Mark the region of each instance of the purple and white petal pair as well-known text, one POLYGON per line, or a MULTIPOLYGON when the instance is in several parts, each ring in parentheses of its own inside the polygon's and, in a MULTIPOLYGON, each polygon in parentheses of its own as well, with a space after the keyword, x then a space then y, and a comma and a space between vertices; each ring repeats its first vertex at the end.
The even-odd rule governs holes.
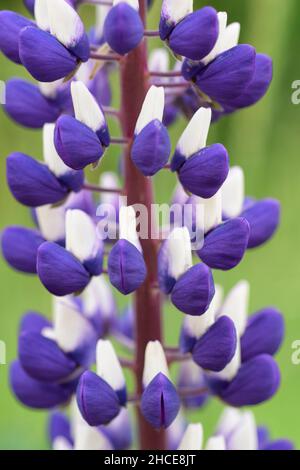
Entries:
POLYGON ((136 124, 134 141, 132 147, 131 158, 138 169, 146 176, 152 176, 162 169, 166 164, 170 155, 171 147, 170 139, 166 128, 162 123, 164 110, 165 94, 163 87, 158 87, 152 86, 148 92, 144 101, 142 109, 136 124))
POLYGON ((110 145, 110 137, 104 114, 100 106, 83 82, 76 81, 71 83, 71 91, 73 104, 75 113, 75 117, 64 115, 59 118, 56 124, 54 140, 56 149, 61 158, 66 165, 74 170, 83 170, 88 164, 97 164, 104 152, 106 147, 110 145))

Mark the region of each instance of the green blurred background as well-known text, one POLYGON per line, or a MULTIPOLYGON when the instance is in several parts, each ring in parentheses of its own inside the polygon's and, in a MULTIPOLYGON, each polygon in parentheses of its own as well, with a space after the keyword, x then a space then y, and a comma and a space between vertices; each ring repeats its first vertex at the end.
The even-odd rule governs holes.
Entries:
MULTIPOLYGON (((270 196, 280 199, 283 208, 281 228, 275 238, 263 248, 250 252, 238 268, 228 273, 216 273, 216 278, 227 290, 240 279, 245 278, 251 282, 251 311, 267 305, 275 305, 283 311, 286 319, 286 336, 284 345, 278 357, 282 373, 282 383, 279 393, 269 402, 254 409, 258 423, 268 425, 274 438, 285 436, 291 438, 300 448, 300 366, 291 365, 292 341, 300 338, 300 251, 298 243, 300 238, 299 201, 300 168, 299 147, 299 108, 291 103, 292 82, 300 78, 299 56, 300 4, 298 0, 226 0, 210 0, 210 4, 220 10, 228 10, 230 22, 239 20, 242 24, 242 42, 248 42, 254 45, 258 51, 270 54, 274 60, 274 80, 268 95, 257 105, 227 118, 214 126, 210 134, 210 142, 222 142, 228 149, 232 164, 242 165, 246 175, 247 193, 259 197, 270 196)), ((35 277, 25 276, 11 270, 1 259, 0 264, 1 298, 0 339, 7 343, 7 364, 16 357, 16 344, 18 323, 22 313, 31 308, 50 316, 50 297, 35 277)), ((48 447, 45 430, 46 414, 26 409, 16 402, 8 387, 8 366, 0 366, 0 449, 41 449, 48 447)), ((41 132, 22 129, 10 121, 1 108, 0 113, 1 193, 0 200, 1 228, 13 223, 30 226, 31 222, 28 211, 14 200, 8 190, 5 178, 5 158, 11 151, 21 151, 37 157, 41 156, 41 132)), ((221 410, 221 404, 213 400, 205 410, 191 416, 192 420, 200 419, 204 425, 206 434, 211 433, 221 410)), ((165 314, 166 335, 169 343, 175 343, 182 315, 167 307, 165 314)), ((156 181, 158 201, 166 201, 174 185, 174 177, 164 172, 156 181)), ((25 71, 0 55, 0 80, 6 80, 13 76, 26 76, 25 71)), ((1 8, 24 12, 21 0, 1 1, 1 8)), ((100 170, 116 167, 116 150, 110 150, 100 170)), ((161 2, 156 0, 150 16, 150 26, 155 27, 161 2)), ((185 124, 182 120, 171 129, 173 144, 185 124)), ((86 7, 81 11, 89 24, 92 16, 92 7, 86 7)), ((88 178, 97 179, 97 173, 88 172, 88 178)), ((153 47, 160 45, 156 40, 150 40, 153 47)), ((205 1, 194 1, 200 6, 205 6, 205 1)))

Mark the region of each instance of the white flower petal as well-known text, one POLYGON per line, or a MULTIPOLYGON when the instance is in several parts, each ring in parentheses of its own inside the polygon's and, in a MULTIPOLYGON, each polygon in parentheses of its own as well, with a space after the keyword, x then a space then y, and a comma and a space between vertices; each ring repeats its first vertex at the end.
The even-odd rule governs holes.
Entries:
POLYGON ((166 49, 162 48, 158 48, 153 50, 150 54, 148 64, 149 70, 152 72, 167 72, 169 69, 170 62, 169 55, 166 49))
POLYGON ((48 13, 49 17, 50 29, 51 34, 55 36, 59 41, 67 47, 72 47, 76 45, 84 33, 84 27, 82 22, 79 16, 72 6, 64 0, 47 0, 48 13))
POLYGON ((105 319, 109 318, 113 312, 115 303, 112 291, 109 284, 103 276, 97 276, 92 278, 90 282, 86 288, 83 292, 81 296, 83 303, 83 308, 84 314, 88 317, 93 317, 96 312, 101 311, 101 316, 105 319))
POLYGON ((95 35, 97 39, 101 39, 103 36, 103 32, 105 20, 109 11, 110 11, 111 7, 110 5, 96 5, 96 14, 95 31, 95 35))
POLYGON ((54 141, 54 136, 55 124, 50 123, 44 125, 43 130, 43 154, 44 160, 48 167, 56 176, 60 176, 70 171, 70 168, 66 166, 58 154, 55 148, 54 141))
POLYGON ((188 15, 193 12, 193 0, 164 0, 162 7, 162 15, 167 19, 176 24, 183 19, 188 15))
POLYGON ((216 430, 218 435, 219 434, 220 434, 226 437, 225 438, 236 428, 240 420, 242 412, 239 409, 231 407, 226 407, 222 413, 218 422, 216 430))
POLYGON ((110 441, 100 429, 96 427, 89 426, 83 418, 79 410, 75 399, 72 400, 71 407, 71 425, 72 433, 74 440, 74 450, 112 450, 113 447, 110 441))
MULTIPOLYGON (((99 186, 104 189, 120 189, 120 186, 118 177, 116 173, 112 172, 105 172, 100 175, 99 182, 99 186)), ((119 199, 119 195, 114 193, 106 192, 102 192, 100 198, 100 202, 103 204, 110 204, 114 207, 116 207, 116 203, 119 199)))
POLYGON ((191 198, 191 203, 201 207, 199 207, 199 223, 203 224, 203 227, 197 227, 202 230, 203 230, 205 234, 222 223, 222 193, 220 189, 212 198, 206 199, 193 195, 191 198))
POLYGON ((119 238, 129 241, 132 244, 140 251, 142 251, 141 246, 137 232, 136 227, 136 214, 133 206, 121 206, 119 214, 119 238))
POLYGON ((67 297, 61 298, 53 297, 53 323, 56 341, 59 347, 66 353, 75 351, 84 341, 87 341, 90 336, 93 336, 93 328, 89 322, 77 309, 72 299, 67 297))
POLYGON ((179 140, 176 148, 181 154, 187 158, 198 152, 202 149, 206 147, 206 144, 211 121, 212 112, 210 108, 200 108, 194 115, 181 136, 179 140))
POLYGON ((144 387, 148 386, 151 381, 152 381, 154 377, 160 373, 164 374, 165 376, 169 378, 169 374, 167 362, 165 354, 162 346, 159 341, 150 341, 147 345, 145 351, 145 356, 143 376, 143 381, 144 387))
POLYGON ((220 50, 220 54, 238 45, 240 34, 240 23, 236 22, 229 25, 228 25, 224 32, 222 37, 222 41, 220 50))
POLYGON ((96 353, 96 358, 97 372, 98 376, 107 382, 115 391, 122 390, 125 386, 125 380, 122 368, 120 364, 119 360, 113 347, 110 341, 100 339, 97 344, 96 353))
POLYGON ((203 439, 203 429, 201 424, 197 424, 190 424, 187 428, 179 445, 178 450, 181 451, 187 450, 188 451, 193 451, 200 450, 202 449, 203 439))
POLYGON ((95 248, 97 245, 97 238, 96 229, 93 221, 90 216, 81 210, 76 209, 74 210, 67 210, 66 215, 66 249, 69 251, 82 262, 83 262, 89 259, 93 256, 95 248))
POLYGON ((209 438, 206 445, 205 450, 210 450, 217 451, 226 450, 226 446, 224 437, 222 436, 214 436, 210 438, 209 438))
POLYGON ((233 166, 230 170, 227 178, 221 189, 222 197, 222 208, 227 217, 231 218, 236 217, 240 215, 242 211, 245 195, 245 182, 244 173, 241 167, 237 166, 233 166))
POLYGON ((168 267, 169 275, 177 280, 180 276, 186 272, 193 265, 192 258, 192 250, 190 236, 188 229, 185 227, 181 227, 179 228, 175 228, 170 234, 168 238, 167 245, 169 266, 168 267))
POLYGON ((34 15, 36 20, 37 26, 41 29, 45 31, 49 31, 50 29, 47 0, 35 0, 34 9, 34 15))
POLYGON ((221 307, 223 296, 223 290, 221 286, 215 284, 215 294, 212 300, 208 310, 201 316, 197 316, 185 315, 184 320, 184 329, 191 337, 199 339, 203 336, 210 327, 214 324, 217 313, 221 307))
POLYGON ((142 130, 145 127, 152 121, 156 119, 162 122, 164 109, 165 99, 165 95, 164 88, 162 87, 151 86, 146 96, 138 119, 136 124, 135 133, 139 134, 142 130))
POLYGON ((235 377, 241 365, 241 352, 240 339, 238 338, 236 351, 235 352, 234 356, 231 361, 222 371, 215 374, 212 374, 223 380, 230 381, 235 377))
POLYGON ((95 132, 101 129, 105 124, 105 117, 103 113, 101 108, 94 97, 83 82, 79 81, 73 81, 71 84, 71 92, 75 115, 77 120, 91 128, 95 132))
POLYGON ((61 451, 72 450, 72 447, 69 441, 63 436, 57 436, 54 440, 52 444, 52 449, 56 451, 61 451))
POLYGON ((38 86, 42 94, 47 98, 51 99, 55 99, 56 98, 58 89, 62 86, 63 82, 63 79, 60 79, 53 82, 38 82, 38 86))
POLYGON ((249 305, 250 285, 248 281, 244 280, 238 282, 227 295, 221 309, 220 316, 226 315, 232 319, 236 327, 239 338, 244 332, 246 327, 247 321, 248 311, 249 305))
POLYGON ((64 206, 53 207, 52 205, 46 205, 37 207, 35 211, 38 224, 41 233, 46 240, 51 241, 59 241, 64 239, 65 235, 65 210, 64 206))
POLYGON ((258 450, 258 441, 256 424, 254 416, 252 412, 248 411, 241 413, 240 419, 238 424, 228 437, 228 441, 227 445, 229 450, 244 450, 251 451, 258 450))
POLYGON ((221 53, 222 49, 223 36, 225 32, 227 24, 227 13, 225 12, 218 12, 219 33, 218 38, 212 51, 203 59, 200 61, 202 62, 206 65, 212 61, 221 53))

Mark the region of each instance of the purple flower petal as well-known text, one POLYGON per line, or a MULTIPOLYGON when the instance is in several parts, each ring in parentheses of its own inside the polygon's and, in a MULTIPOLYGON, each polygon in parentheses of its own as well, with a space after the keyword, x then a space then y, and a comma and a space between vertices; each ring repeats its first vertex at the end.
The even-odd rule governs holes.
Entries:
POLYGON ((278 366, 272 357, 268 355, 260 355, 253 358, 242 365, 237 375, 220 394, 221 398, 230 405, 237 407, 255 405, 261 403, 271 398, 276 392, 280 384, 280 372, 278 366))
POLYGON ((15 152, 11 154, 7 159, 7 179, 10 190, 16 199, 23 204, 31 207, 35 207, 47 204, 54 204, 64 199, 68 193, 68 190, 60 184, 58 180, 45 164, 43 164, 24 154, 15 152))
POLYGON ((291 451, 295 450, 294 444, 290 441, 286 439, 281 439, 274 441, 265 446, 262 450, 267 451, 291 451))
POLYGON ((101 426, 101 431, 107 436, 109 440, 112 444, 114 449, 119 450, 124 450, 130 448, 132 444, 133 438, 133 433, 132 426, 128 411, 126 409, 122 409, 117 417, 109 424, 105 426, 101 426))
POLYGON ((38 381, 30 377, 23 369, 19 361, 16 361, 11 364, 10 371, 10 384, 13 392, 20 402, 29 407, 37 409, 49 409, 67 402, 70 397, 72 392, 70 387, 57 384, 51 384, 38 381))
POLYGON ((88 259, 84 261, 83 265, 88 272, 89 272, 91 276, 96 276, 100 275, 103 271, 104 246, 103 245, 102 241, 98 240, 97 239, 98 244, 98 248, 91 258, 88 259))
POLYGON ((223 316, 218 319, 209 329, 196 343, 193 349, 192 353, 194 361, 202 368, 210 371, 219 372, 223 370, 232 359, 235 353, 237 345, 237 335, 235 326, 232 320, 228 316, 223 316))
MULTIPOLYGON (((191 389, 200 390, 201 388, 206 389, 206 384, 205 379, 201 368, 197 366, 194 362, 190 360, 191 361, 184 361, 180 368, 179 378, 177 384, 178 387, 184 389, 191 389)), ((206 404, 209 397, 209 393, 201 393, 191 396, 183 396, 181 400, 184 407, 190 409, 198 409, 202 407, 206 404)))
POLYGON ((155 174, 165 166, 169 157, 171 149, 171 145, 168 131, 158 119, 152 121, 145 127, 142 130, 135 138, 132 148, 131 158, 138 169, 142 172, 144 176, 152 176, 155 174))
POLYGON ((229 168, 229 161, 228 154, 224 146, 220 144, 215 144, 204 149, 190 157, 181 167, 178 173, 181 184, 189 191, 193 194, 205 198, 210 198, 216 194, 228 176, 229 168))
POLYGON ((44 328, 48 328, 53 326, 52 325, 45 317, 38 313, 34 312, 28 312, 23 315, 23 316, 20 323, 19 330, 19 334, 21 334, 27 332, 34 332, 41 333, 41 332, 44 328))
POLYGON ((179 278, 174 287, 171 296, 172 303, 181 311, 187 314, 196 316, 204 314, 207 310, 215 293, 213 277, 209 267, 202 263, 199 263, 191 268, 179 278))
POLYGON ((59 118, 56 124, 54 137, 56 150, 66 165, 75 170, 79 170, 84 169, 87 165, 98 162, 98 160, 103 156, 103 148, 99 139, 94 131, 71 116, 64 115, 59 118))
POLYGON ((167 242, 165 239, 161 245, 159 250, 158 257, 158 279, 160 290, 166 294, 166 295, 170 294, 176 282, 176 279, 169 275, 169 268, 168 249, 167 242))
POLYGON ((125 295, 131 293, 140 287, 143 283, 146 277, 147 272, 145 262, 143 256, 135 246, 126 240, 121 239, 115 244, 110 253, 108 259, 108 270, 110 281, 114 287, 116 287, 119 291, 125 295))
POLYGON ((141 411, 145 419, 156 429, 165 428, 169 427, 175 419, 179 411, 180 405, 180 401, 174 385, 170 381, 163 373, 158 373, 144 390, 141 400, 141 411))
POLYGON ((247 209, 243 211, 242 216, 246 218, 250 226, 250 236, 248 246, 248 248, 254 248, 259 246, 268 241, 275 233, 280 222, 280 203, 274 199, 265 199, 255 203, 247 209))
POLYGON ((71 359, 67 357, 54 341, 43 336, 40 333, 32 331, 20 333, 18 349, 19 359, 23 368, 29 375, 37 380, 44 382, 59 382, 71 375, 77 367, 77 364, 71 359))
POLYGON ((82 170, 76 171, 78 170, 70 170, 63 174, 58 177, 57 176, 58 181, 62 183, 65 187, 71 191, 78 192, 81 190, 84 183, 84 173, 82 170))
POLYGON ((19 35, 22 29, 28 26, 35 27, 34 23, 27 18, 17 13, 10 11, 4 10, 0 12, 0 22, 1 26, 0 33, 0 49, 3 54, 11 60, 16 63, 21 63, 19 52, 19 35))
POLYGON ((259 426, 257 429, 258 447, 259 450, 263 450, 263 446, 264 447, 268 444, 269 440, 269 432, 267 428, 262 426, 259 426))
POLYGON ((239 264, 243 257, 247 248, 250 230, 248 222, 245 218, 235 218, 227 221, 210 232, 205 238, 203 247, 197 252, 202 261, 204 262, 213 269, 230 270, 239 264))
POLYGON ((200 60, 209 54, 209 53, 213 48, 217 40, 219 31, 217 12, 214 8, 209 7, 205 7, 192 13, 186 17, 174 27, 169 37, 169 45, 174 53, 188 58, 194 60, 200 60))
POLYGON ((53 36, 49 33, 34 27, 25 27, 19 35, 19 52, 22 63, 35 79, 42 82, 52 82, 67 76, 76 69, 79 60, 72 54, 53 36))
POLYGON ((2 234, 1 239, 2 252, 6 261, 15 269, 22 272, 36 274, 36 265, 37 251, 39 247, 45 240, 37 230, 30 229, 23 227, 13 226, 5 229, 2 234))
POLYGON ((262 54, 257 54, 255 62, 255 71, 254 76, 249 86, 245 89, 243 93, 235 99, 230 101, 230 106, 234 108, 242 108, 247 107, 253 105, 261 99, 267 92, 271 83, 273 76, 273 67, 272 60, 269 56, 262 54))
POLYGON ((208 95, 212 99, 219 103, 224 101, 228 104, 232 100, 241 95, 247 88, 253 79, 255 71, 255 61, 256 53, 254 48, 249 45, 241 44, 219 55, 216 59, 201 70, 197 76, 196 82, 201 91, 208 95))
POLYGON ((107 70, 105 68, 101 68, 93 80, 89 84, 89 89, 98 102, 103 106, 110 106, 112 99, 112 93, 110 84, 107 70))
POLYGON ((50 242, 46 242, 41 245, 38 251, 37 262, 37 271, 41 281, 46 288, 53 294, 57 296, 65 296, 80 291, 86 287, 90 280, 89 274, 79 261, 69 252, 57 244, 50 242))
POLYGON ((262 310, 253 315, 249 318, 247 327, 241 339, 242 362, 245 362, 254 357, 260 354, 265 354, 274 355, 279 349, 284 337, 284 320, 282 314, 275 309, 270 307, 262 310))
POLYGON ((26 7, 33 16, 34 14, 34 12, 35 0, 24 0, 23 3, 24 3, 26 7))
POLYGON ((63 437, 73 446, 73 439, 72 439, 70 422, 65 414, 59 411, 55 411, 50 414, 49 418, 48 427, 48 433, 51 445, 57 437, 63 437))
POLYGON ((44 97, 37 86, 22 79, 14 78, 6 82, 6 97, 5 110, 10 117, 23 126, 31 128, 41 128, 44 124, 53 122, 60 116, 60 110, 54 101, 49 100, 44 97))
POLYGON ((134 49, 141 41, 143 37, 144 29, 142 21, 138 12, 124 1, 111 8, 107 16, 104 25, 104 39, 115 52, 121 55, 123 55, 134 49))
POLYGON ((87 370, 81 377, 77 389, 77 403, 81 413, 86 422, 91 426, 99 426, 110 422, 120 413, 120 405, 118 397, 116 393, 108 383, 94 373, 87 370))

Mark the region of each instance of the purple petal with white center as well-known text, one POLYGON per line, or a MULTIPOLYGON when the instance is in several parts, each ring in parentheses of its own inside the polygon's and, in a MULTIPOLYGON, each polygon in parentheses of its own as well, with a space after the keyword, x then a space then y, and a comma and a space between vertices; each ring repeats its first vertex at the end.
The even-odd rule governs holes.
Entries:
POLYGON ((40 245, 46 241, 37 230, 29 229, 24 227, 12 226, 13 227, 8 227, 2 232, 1 239, 2 252, 6 261, 15 269, 22 272, 36 274, 36 265, 37 251, 40 245))
POLYGON ((201 367, 204 369, 216 372, 223 370, 232 359, 235 353, 237 342, 237 333, 233 322, 229 317, 223 316, 216 321, 209 329, 196 343, 193 349, 192 353, 194 361, 201 367))
POLYGON ((92 372, 86 371, 81 377, 77 389, 77 403, 83 418, 91 426, 99 426, 103 424, 107 424, 113 420, 119 413, 121 408, 117 394, 109 384, 92 372))
POLYGON ((234 108, 242 108, 250 106, 254 104, 260 100, 267 92, 271 83, 273 76, 273 65, 272 60, 269 56, 262 54, 257 54, 255 62, 255 71, 253 79, 249 85, 240 96, 230 102, 230 106, 234 108))
POLYGON ((281 439, 274 441, 265 446, 262 450, 267 451, 291 451, 295 450, 294 444, 290 441, 286 439, 281 439))
POLYGON ((220 397, 227 403, 232 406, 238 407, 245 406, 256 405, 269 399, 275 394, 279 387, 280 383, 280 372, 277 364, 271 356, 263 354, 255 357, 243 364, 239 370, 238 374, 220 394, 220 397))
POLYGON ((16 361, 11 364, 10 371, 10 385, 13 392, 20 402, 26 406, 37 409, 49 409, 67 402, 71 396, 72 392, 71 388, 67 385, 51 384, 38 381, 30 377, 23 369, 19 361, 16 361))
POLYGON ((234 99, 241 95, 247 88, 253 79, 255 71, 255 61, 256 53, 254 48, 249 45, 241 44, 221 54, 212 62, 205 67, 197 74, 196 83, 200 90, 218 103, 224 102, 228 104, 234 99))
POLYGON ((250 236, 248 246, 248 248, 254 248, 263 244, 272 238, 276 231, 280 222, 280 215, 281 209, 279 201, 272 199, 265 199, 255 203, 247 209, 242 212, 242 216, 246 218, 250 226, 250 236))
POLYGON ((146 277, 147 271, 143 256, 137 248, 131 243, 124 239, 120 239, 114 246, 110 252, 108 259, 108 272, 111 284, 115 287, 122 293, 125 295, 131 293, 140 287, 143 283, 146 277))
POLYGON ((19 330, 19 334, 25 333, 28 332, 32 332, 41 333, 44 328, 51 328, 52 324, 42 315, 38 313, 34 312, 28 312, 23 315, 23 316, 20 323, 19 330))
POLYGON ((143 37, 144 29, 142 21, 139 12, 125 2, 122 2, 111 8, 105 20, 104 27, 104 39, 115 52, 121 55, 126 54, 138 46, 143 37))
POLYGON ((159 120, 155 119, 145 126, 135 138, 133 143, 131 156, 134 163, 138 169, 142 172, 144 176, 152 176, 155 174, 165 166, 169 157, 171 149, 171 145, 169 135, 167 130, 163 124, 159 120))
POLYGON ((179 411, 180 405, 180 401, 176 389, 170 380, 163 374, 159 373, 154 377, 150 383, 145 389, 142 395, 141 402, 141 411, 145 419, 156 429, 164 428, 168 428, 175 419, 179 411))
POLYGON ((266 354, 273 355, 277 352, 281 345, 284 337, 284 321, 283 316, 279 311, 271 307, 270 308, 266 308, 256 313, 249 318, 246 330, 241 338, 241 343, 242 361, 245 362, 254 357, 260 354, 266 354))
POLYGON ((91 276, 96 276, 100 275, 103 271, 104 246, 102 241, 98 239, 97 242, 97 247, 95 247, 95 251, 93 254, 93 256, 83 262, 83 265, 88 272, 89 272, 91 276))
POLYGON ((30 26, 35 27, 34 23, 27 18, 17 13, 10 11, 4 10, 0 12, 0 22, 1 26, 0 35, 0 49, 3 54, 11 60, 16 63, 21 63, 19 52, 19 35, 23 28, 30 26))
POLYGON ((47 166, 35 160, 31 157, 21 153, 12 153, 7 159, 7 179, 10 190, 16 199, 21 203, 30 207, 35 207, 47 204, 54 204, 64 199, 68 195, 68 190, 60 184, 58 180, 48 168, 47 166))
POLYGON ((50 242, 46 242, 38 248, 37 265, 37 270, 40 280, 49 292, 57 296, 63 296, 78 292, 86 287, 90 280, 90 275, 78 260, 73 255, 57 244, 50 242))
POLYGON ((53 122, 60 116, 60 109, 55 102, 44 97, 37 86, 24 80, 16 78, 14 78, 6 82, 6 102, 4 106, 5 110, 9 116, 19 124, 26 127, 33 128, 41 128, 44 124, 53 122))
POLYGON ((63 437, 73 446, 73 439, 71 433, 71 429, 70 422, 66 415, 59 411, 54 411, 49 415, 48 428, 48 436, 52 445, 56 438, 63 437))
POLYGON ((192 13, 179 22, 172 31, 168 39, 170 48, 175 54, 183 56, 193 60, 200 60, 206 56, 213 48, 217 40, 219 30, 217 13, 215 9, 210 7, 205 7, 192 13))
POLYGON ((19 41, 19 47, 20 59, 25 67, 35 79, 41 82, 52 82, 65 77, 74 72, 78 64, 78 60, 76 56, 72 54, 53 36, 49 33, 33 27, 27 27, 20 32, 19 41))
POLYGON ((37 380, 50 383, 62 381, 72 374, 77 369, 77 364, 71 359, 67 357, 54 341, 45 337, 41 334, 33 331, 27 331, 20 334, 18 346, 18 353, 20 362, 23 368, 29 375, 37 380))
POLYGON ((227 221, 210 232, 205 238, 203 247, 196 252, 201 259, 201 260, 213 269, 230 270, 239 264, 243 257, 247 248, 250 230, 249 225, 246 218, 235 218, 227 221))
POLYGON ((172 303, 181 311, 186 314, 197 316, 204 314, 207 310, 215 293, 214 283, 211 271, 205 264, 199 263, 191 268, 180 277, 176 283, 172 291, 171 298, 172 303))
POLYGON ((185 161, 178 171, 179 179, 184 188, 193 194, 208 199, 215 195, 226 179, 229 171, 229 159, 227 151, 223 145, 219 144, 215 144, 201 150, 201 151, 195 154, 185 161))
POLYGON ((90 129, 89 127, 70 116, 64 115, 59 118, 56 124, 54 137, 56 150, 66 165, 75 170, 79 170, 83 169, 88 165, 99 161, 103 154, 103 148, 101 143, 95 132, 90 129))

